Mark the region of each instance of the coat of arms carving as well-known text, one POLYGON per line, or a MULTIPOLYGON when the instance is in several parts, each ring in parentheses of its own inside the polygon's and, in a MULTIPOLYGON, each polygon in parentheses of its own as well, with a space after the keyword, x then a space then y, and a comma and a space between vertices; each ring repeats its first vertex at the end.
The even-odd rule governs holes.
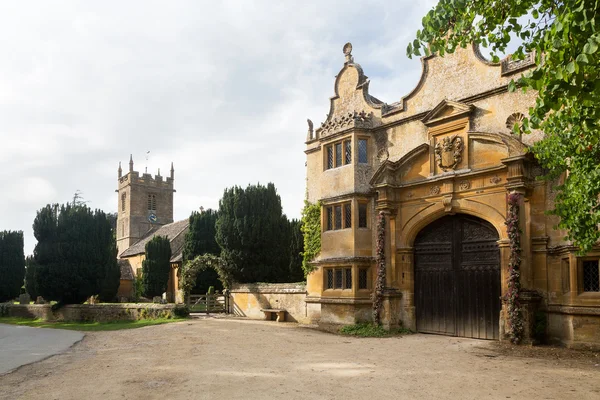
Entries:
POLYGON ((446 137, 436 143, 435 148, 435 157, 437 165, 444 171, 452 170, 462 161, 463 143, 463 139, 457 135, 446 137))

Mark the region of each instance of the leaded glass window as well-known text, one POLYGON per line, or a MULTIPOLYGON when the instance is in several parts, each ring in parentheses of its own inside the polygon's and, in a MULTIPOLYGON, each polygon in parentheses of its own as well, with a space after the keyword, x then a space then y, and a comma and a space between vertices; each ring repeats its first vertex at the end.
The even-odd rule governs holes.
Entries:
POLYGON ((330 169, 334 167, 334 159, 333 148, 332 146, 328 146, 327 149, 327 169, 330 169))
POLYGON ((351 141, 349 140, 345 141, 344 142, 345 154, 345 158, 344 163, 346 164, 350 164, 352 160, 352 150, 351 141))
POLYGON ((352 287, 352 272, 351 268, 345 268, 344 271, 344 278, 345 284, 344 289, 351 289, 352 287))
POLYGON ((358 205, 358 220, 359 218, 358 227, 361 228, 367 228, 367 204, 362 203, 358 205))
POLYGON ((334 288, 337 289, 342 289, 343 281, 343 270, 341 269, 335 269, 335 277, 334 288))
POLYGON ((327 230, 332 230, 333 228, 333 207, 327 207, 327 230))
POLYGON ((335 166, 338 167, 342 165, 342 144, 341 142, 335 144, 335 166))
POLYGON ((352 220, 351 205, 349 202, 348 204, 344 204, 344 228, 351 228, 352 224, 352 220))
POLYGON ((368 162, 367 140, 365 139, 359 139, 358 142, 358 162, 363 164, 367 164, 368 162))
POLYGON ((584 260, 583 263, 583 292, 600 292, 600 277, 599 260, 584 260))
POLYGON ((326 288, 329 289, 333 289, 334 285, 334 276, 333 278, 334 273, 333 269, 327 269, 327 283, 326 288))
POLYGON ((365 268, 361 268, 360 270, 359 268, 359 274, 358 279, 359 277, 358 288, 361 289, 368 289, 368 276, 367 271, 369 270, 365 268))
POLYGON ((334 219, 335 229, 337 230, 342 228, 342 209, 341 205, 339 205, 334 207, 335 215, 334 219))

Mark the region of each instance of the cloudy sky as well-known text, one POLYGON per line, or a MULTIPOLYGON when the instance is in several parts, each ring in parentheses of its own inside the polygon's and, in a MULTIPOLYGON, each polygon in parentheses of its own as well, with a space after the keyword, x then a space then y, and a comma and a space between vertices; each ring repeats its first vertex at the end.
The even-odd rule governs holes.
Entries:
POLYGON ((172 160, 175 166, 175 219, 182 219, 199 206, 216 208, 225 186, 274 182, 282 199, 284 211, 289 217, 299 217, 304 195, 306 118, 311 118, 317 126, 324 120, 333 91, 334 77, 343 65, 342 45, 350 41, 354 46, 353 54, 371 80, 371 93, 385 102, 397 101, 414 87, 420 74, 420 61, 406 59, 405 48, 418 28, 421 18, 436 1, 281 1, 53 1, 0 3, 0 230, 24 230, 26 255, 32 253, 35 243, 31 227, 36 211, 48 203, 69 201, 78 189, 90 206, 112 212, 117 210, 117 166, 122 160, 125 169, 131 152, 138 172, 146 167, 145 153, 149 151, 148 172, 166 175, 172 160))

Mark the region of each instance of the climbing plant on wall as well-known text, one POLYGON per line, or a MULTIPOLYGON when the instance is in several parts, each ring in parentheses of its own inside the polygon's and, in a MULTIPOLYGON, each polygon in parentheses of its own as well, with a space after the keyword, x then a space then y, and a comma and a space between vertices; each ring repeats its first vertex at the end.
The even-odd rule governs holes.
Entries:
POLYGON ((305 200, 305 205, 302 211, 301 228, 303 236, 304 246, 302 266, 305 276, 309 275, 315 268, 315 267, 309 263, 316 258, 321 249, 321 202, 311 203, 305 200))
POLYGON ((378 216, 377 229, 377 238, 376 261, 377 274, 375 288, 373 292, 373 319, 375 324, 380 325, 381 323, 381 314, 383 298, 383 293, 385 282, 385 273, 386 275, 385 266, 385 215, 383 211, 380 211, 378 216))
POLYGON ((232 269, 228 267, 221 257, 210 254, 205 254, 196 257, 192 260, 186 261, 183 265, 179 282, 179 286, 186 296, 191 292, 195 285, 197 276, 199 273, 209 268, 213 269, 217 272, 224 288, 228 288, 232 280, 232 269))
POLYGON ((521 253, 520 236, 521 232, 519 226, 519 213, 521 194, 517 193, 511 193, 508 197, 508 214, 506 222, 510 246, 508 285, 508 290, 505 299, 507 304, 508 322, 508 332, 511 342, 515 344, 520 343, 523 337, 524 329, 523 314, 519 298, 521 288, 520 275, 521 253))

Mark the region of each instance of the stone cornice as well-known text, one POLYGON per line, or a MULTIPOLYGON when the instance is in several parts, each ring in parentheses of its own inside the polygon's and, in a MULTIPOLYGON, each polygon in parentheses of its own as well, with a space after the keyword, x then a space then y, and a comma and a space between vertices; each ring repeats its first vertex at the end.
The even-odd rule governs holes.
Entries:
POLYGON ((369 298, 355 298, 333 297, 306 297, 305 302, 308 303, 333 304, 347 304, 354 305, 358 304, 371 305, 373 301, 369 298))
POLYGON ((313 265, 318 266, 334 264, 364 264, 371 263, 375 261, 375 257, 333 257, 331 258, 321 259, 314 261, 309 264, 313 265))

